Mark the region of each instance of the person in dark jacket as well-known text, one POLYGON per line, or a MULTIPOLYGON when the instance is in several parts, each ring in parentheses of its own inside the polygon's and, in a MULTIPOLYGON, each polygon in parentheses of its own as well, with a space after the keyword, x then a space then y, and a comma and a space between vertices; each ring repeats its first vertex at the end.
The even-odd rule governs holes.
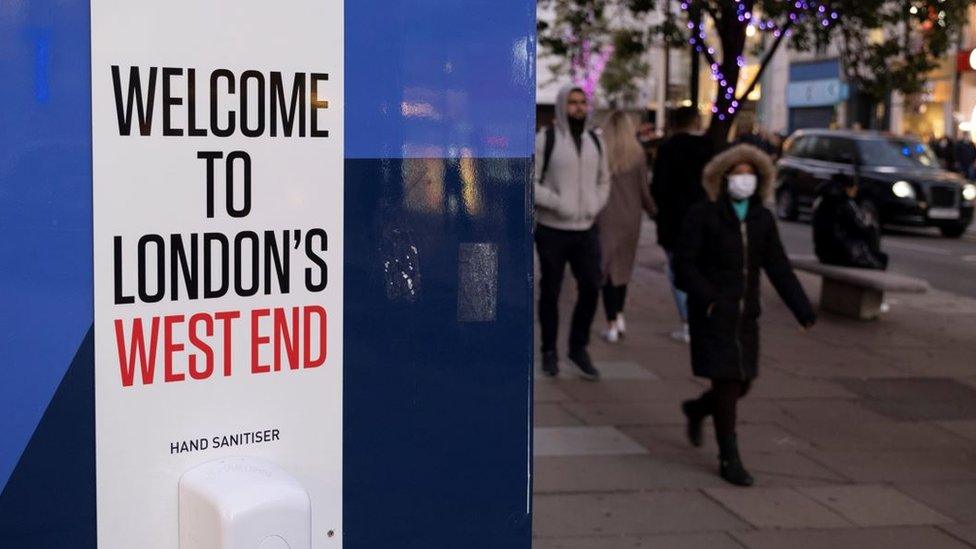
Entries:
POLYGON ((971 180, 976 179, 976 145, 969 134, 964 134, 963 137, 956 142, 954 156, 960 174, 971 180))
POLYGON ((673 284, 674 252, 685 216, 693 205, 705 200, 706 196, 701 184, 702 171, 714 153, 714 146, 711 140, 699 134, 701 127, 701 115, 695 107, 684 107, 677 110, 673 115, 674 134, 659 146, 653 170, 651 193, 658 210, 656 221, 659 245, 664 249, 669 259, 669 274, 672 278, 673 293, 683 328, 671 335, 688 343, 689 337, 688 328, 687 296, 673 284))
POLYGON ((743 466, 738 451, 735 430, 737 401, 747 393, 758 373, 760 297, 760 270, 764 270, 778 292, 803 327, 811 327, 817 320, 809 301, 794 273, 782 246, 774 216, 764 205, 771 197, 775 169, 766 153, 748 145, 738 145, 715 157, 705 168, 703 183, 709 200, 693 206, 689 212, 676 247, 675 266, 677 286, 688 293, 692 368, 695 375, 711 379, 712 387, 697 399, 684 402, 682 407, 688 421, 688 436, 693 445, 700 446, 704 418, 713 416, 720 453, 720 475, 735 485, 750 486, 754 480, 743 466))
POLYGON ((816 255, 821 263, 840 266, 880 270, 886 270, 888 263, 888 256, 880 249, 880 229, 868 221, 855 200, 859 188, 854 179, 844 174, 836 174, 824 188, 814 208, 812 223, 816 255))

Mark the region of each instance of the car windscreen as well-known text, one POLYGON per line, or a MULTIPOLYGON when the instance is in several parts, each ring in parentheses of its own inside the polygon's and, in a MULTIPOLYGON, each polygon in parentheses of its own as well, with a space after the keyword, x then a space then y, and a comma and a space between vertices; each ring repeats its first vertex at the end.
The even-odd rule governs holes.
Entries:
POLYGON ((939 168, 939 163, 935 155, 928 146, 917 141, 893 139, 873 139, 858 141, 864 165, 883 167, 921 168, 939 168))

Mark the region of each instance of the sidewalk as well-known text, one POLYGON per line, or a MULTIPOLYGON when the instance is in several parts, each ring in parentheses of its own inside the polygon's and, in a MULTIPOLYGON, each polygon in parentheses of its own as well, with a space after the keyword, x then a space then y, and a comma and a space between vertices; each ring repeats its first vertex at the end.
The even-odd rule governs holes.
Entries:
MULTIPOLYGON (((717 451, 709 423, 704 449, 691 448, 685 440, 679 402, 698 394, 706 384, 691 377, 686 347, 669 339, 677 318, 663 271, 664 257, 653 241, 653 225, 646 225, 627 309, 629 338, 613 347, 594 337, 591 352, 605 378, 597 384, 580 380, 565 358, 559 379, 536 378, 535 399, 534 547, 539 549, 708 548, 943 548, 976 547, 976 301, 938 293, 892 299, 892 312, 878 322, 860 323, 826 315, 812 332, 802 334, 768 283, 764 289, 763 348, 760 379, 740 406, 739 436, 745 463, 758 479, 755 488, 734 488, 717 477, 717 451)), ((800 277, 815 303, 819 284, 814 277, 800 277)), ((560 309, 565 319, 572 312, 569 298, 560 309)), ((566 297, 574 295, 572 280, 567 276, 566 297)), ((604 327, 601 309, 593 334, 604 327)))

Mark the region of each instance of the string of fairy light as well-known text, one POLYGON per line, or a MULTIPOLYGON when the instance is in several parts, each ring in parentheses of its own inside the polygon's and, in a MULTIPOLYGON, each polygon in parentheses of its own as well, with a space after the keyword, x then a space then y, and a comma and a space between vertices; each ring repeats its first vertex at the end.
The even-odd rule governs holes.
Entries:
MULTIPOLYGON (((781 26, 774 20, 754 16, 748 8, 744 0, 732 0, 735 5, 736 16, 739 22, 753 27, 759 31, 770 33, 778 40, 790 36, 792 26, 809 17, 816 17, 823 28, 828 28, 839 19, 839 13, 831 8, 828 0, 821 2, 817 0, 796 0, 790 4, 785 23, 781 26)), ((716 50, 708 44, 703 17, 695 21, 689 17, 688 28, 690 32, 689 43, 696 51, 704 57, 710 66, 711 78, 719 85, 719 93, 728 104, 720 109, 718 99, 712 107, 712 112, 720 121, 735 115, 740 108, 743 100, 735 97, 736 83, 727 78, 715 57, 716 50)), ((702 0, 684 0, 679 4, 682 11, 688 13, 694 7, 693 2, 702 0)), ((741 68, 745 66, 745 58, 741 55, 736 58, 736 65, 741 68)))

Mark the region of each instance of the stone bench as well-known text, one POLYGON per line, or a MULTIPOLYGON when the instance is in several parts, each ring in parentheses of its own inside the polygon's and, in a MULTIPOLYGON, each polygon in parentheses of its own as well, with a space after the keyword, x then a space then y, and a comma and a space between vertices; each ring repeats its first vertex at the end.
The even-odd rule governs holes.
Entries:
POLYGON ((883 271, 827 265, 821 264, 815 256, 789 256, 794 269, 822 276, 820 308, 824 311, 862 320, 876 319, 879 315, 885 292, 908 293, 926 293, 930 288, 929 283, 923 280, 883 271))

